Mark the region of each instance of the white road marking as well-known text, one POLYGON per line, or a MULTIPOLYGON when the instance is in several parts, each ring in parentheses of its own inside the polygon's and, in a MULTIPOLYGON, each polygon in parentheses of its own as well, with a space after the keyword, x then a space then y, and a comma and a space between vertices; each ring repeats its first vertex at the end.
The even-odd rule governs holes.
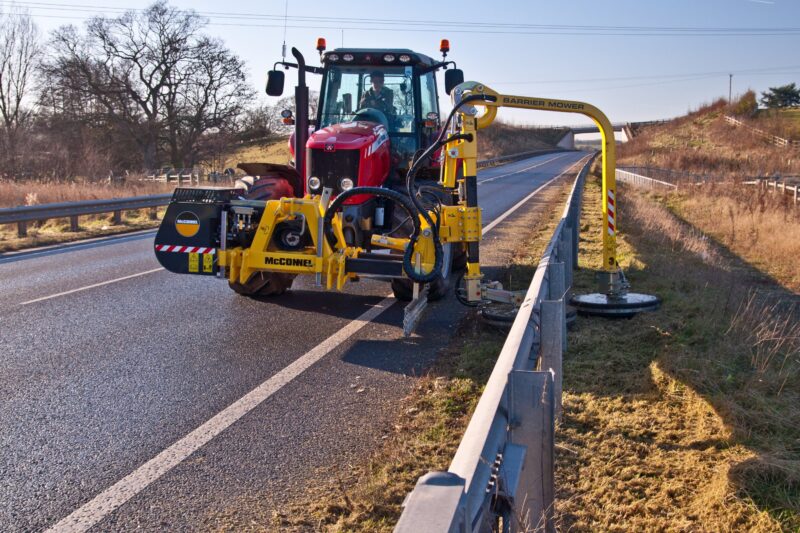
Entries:
MULTIPOLYGON (((81 533, 85 532, 183 461, 196 451, 272 396, 343 343, 386 310, 395 302, 394 297, 386 297, 364 313, 331 336, 191 432, 167 448, 113 485, 102 492, 48 529, 45 533, 81 533)), ((528 200, 583 160, 583 158, 563 172, 538 188, 483 229, 482 235, 486 234, 528 200)))
POLYGON ((482 180, 478 180, 478 184, 490 182, 501 178, 517 174, 536 168, 558 159, 564 157, 569 154, 562 154, 552 158, 524 168, 516 171, 503 174, 482 180))
POLYGON ((499 224, 543 189, 567 173, 586 158, 582 158, 555 177, 549 180, 501 215, 485 227, 482 234, 485 234, 499 224))
POLYGON ((46 296, 23 302, 19 305, 27 305, 38 302, 51 299, 70 294, 83 291, 90 289, 142 276, 164 270, 164 268, 158 268, 150 270, 114 279, 94 284, 46 296))

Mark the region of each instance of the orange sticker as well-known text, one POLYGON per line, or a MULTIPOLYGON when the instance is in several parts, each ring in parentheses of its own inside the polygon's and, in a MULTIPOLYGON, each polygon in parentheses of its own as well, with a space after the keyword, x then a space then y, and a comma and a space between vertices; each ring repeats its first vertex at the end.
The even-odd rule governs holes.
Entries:
POLYGON ((199 232, 200 226, 200 221, 196 214, 187 211, 181 213, 176 217, 175 224, 176 230, 181 236, 189 238, 194 236, 199 232))

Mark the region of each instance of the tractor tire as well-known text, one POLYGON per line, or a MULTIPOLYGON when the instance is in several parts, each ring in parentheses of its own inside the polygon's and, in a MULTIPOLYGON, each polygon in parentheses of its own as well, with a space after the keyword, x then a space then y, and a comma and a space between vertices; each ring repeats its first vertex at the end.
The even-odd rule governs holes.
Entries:
MULTIPOLYGON (((251 200, 259 200, 264 201, 294 196, 294 191, 289 181, 282 177, 276 176, 264 176, 260 177, 246 176, 236 181, 236 188, 244 190, 243 198, 251 200)), ((229 282, 229 287, 238 294, 246 296, 276 296, 284 293, 292 285, 295 275, 270 272, 257 272, 245 283, 229 282)))
POLYGON ((287 274, 275 273, 262 272, 254 274, 245 284, 237 282, 229 282, 229 287, 238 294, 251 297, 258 296, 276 296, 282 294, 291 287, 295 276, 287 274))
POLYGON ((267 176, 259 177, 245 176, 237 181, 235 186, 239 189, 244 189, 244 198, 247 199, 264 201, 286 197, 294 197, 294 192, 292 187, 287 179, 277 176, 267 176))

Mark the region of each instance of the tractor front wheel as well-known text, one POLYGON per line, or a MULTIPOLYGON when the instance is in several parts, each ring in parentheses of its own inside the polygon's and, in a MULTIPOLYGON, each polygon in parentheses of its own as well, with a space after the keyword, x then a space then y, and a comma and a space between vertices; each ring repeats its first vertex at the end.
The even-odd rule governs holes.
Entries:
MULTIPOLYGON (((236 188, 244 190, 243 198, 250 200, 259 200, 264 201, 294 196, 294 192, 288 180, 279 176, 264 176, 258 177, 246 176, 236 181, 236 188)), ((295 275, 270 272, 257 272, 245 283, 229 282, 229 287, 238 294, 249 296, 273 296, 282 294, 291 287, 295 275)))

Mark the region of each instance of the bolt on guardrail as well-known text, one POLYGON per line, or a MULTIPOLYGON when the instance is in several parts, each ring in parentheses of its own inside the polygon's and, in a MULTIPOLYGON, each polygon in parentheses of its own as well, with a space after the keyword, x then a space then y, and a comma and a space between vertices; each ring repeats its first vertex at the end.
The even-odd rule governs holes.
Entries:
POLYGON ((447 472, 431 472, 420 478, 412 492, 407 496, 401 517, 395 529, 397 533, 494 531, 502 520, 503 531, 554 531, 554 441, 555 423, 561 412, 562 357, 566 344, 566 303, 572 286, 572 269, 577 266, 581 202, 584 181, 596 153, 585 163, 574 183, 562 216, 546 249, 462 440, 447 472))

